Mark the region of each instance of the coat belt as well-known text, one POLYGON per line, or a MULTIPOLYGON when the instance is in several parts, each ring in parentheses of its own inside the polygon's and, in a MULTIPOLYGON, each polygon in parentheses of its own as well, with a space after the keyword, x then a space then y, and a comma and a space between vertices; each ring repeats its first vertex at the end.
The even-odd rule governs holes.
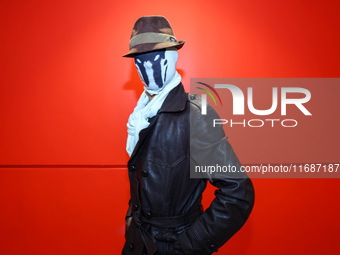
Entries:
POLYGON ((147 223, 153 226, 161 228, 176 228, 185 225, 194 223, 199 216, 201 215, 202 211, 202 207, 200 206, 183 215, 170 217, 155 217, 147 218, 137 212, 133 214, 133 219, 138 227, 139 232, 147 251, 147 255, 153 255, 157 250, 156 246, 151 235, 148 232, 143 226, 143 223, 147 223))

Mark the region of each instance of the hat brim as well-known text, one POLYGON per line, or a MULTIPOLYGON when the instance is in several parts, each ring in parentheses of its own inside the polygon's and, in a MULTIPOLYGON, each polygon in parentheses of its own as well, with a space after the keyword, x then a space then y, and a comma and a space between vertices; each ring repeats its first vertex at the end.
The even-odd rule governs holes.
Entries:
POLYGON ((129 52, 128 53, 123 55, 123 57, 133 57, 137 54, 153 51, 163 49, 174 47, 178 48, 176 49, 181 49, 183 46, 185 42, 186 41, 178 41, 180 42, 175 42, 157 43, 148 43, 136 45, 135 47, 131 48, 129 52))

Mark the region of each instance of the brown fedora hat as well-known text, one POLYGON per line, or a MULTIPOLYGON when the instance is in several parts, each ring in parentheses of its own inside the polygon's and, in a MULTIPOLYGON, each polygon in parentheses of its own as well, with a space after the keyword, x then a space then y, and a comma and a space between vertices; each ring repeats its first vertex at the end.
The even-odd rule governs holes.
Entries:
POLYGON ((185 41, 178 41, 174 35, 173 31, 168 20, 163 16, 156 15, 152 16, 143 16, 138 19, 135 23, 132 32, 130 42, 130 51, 122 57, 134 57, 135 54, 143 53, 151 51, 163 49, 173 47, 180 49, 183 45, 185 41))

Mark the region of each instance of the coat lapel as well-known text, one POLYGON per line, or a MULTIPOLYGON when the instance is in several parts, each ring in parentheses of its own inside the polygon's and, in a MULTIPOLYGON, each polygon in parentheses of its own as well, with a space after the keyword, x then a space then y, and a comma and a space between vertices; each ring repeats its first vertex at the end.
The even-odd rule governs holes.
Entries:
POLYGON ((141 130, 139 134, 139 139, 136 145, 129 161, 131 161, 136 155, 141 148, 144 143, 145 139, 149 136, 148 135, 152 134, 151 130, 153 129, 160 115, 161 114, 167 112, 176 112, 183 111, 185 108, 186 103, 187 95, 181 82, 178 86, 177 86, 172 90, 170 92, 165 100, 156 116, 153 118, 150 124, 147 128, 141 130))

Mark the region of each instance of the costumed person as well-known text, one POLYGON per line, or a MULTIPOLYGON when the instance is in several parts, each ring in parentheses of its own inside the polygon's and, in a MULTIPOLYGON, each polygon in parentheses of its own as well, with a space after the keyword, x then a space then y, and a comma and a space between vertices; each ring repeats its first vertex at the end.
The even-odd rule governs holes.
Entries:
POLYGON ((131 197, 126 218, 125 244, 121 254, 146 255, 166 255, 185 254, 190 255, 211 254, 215 252, 241 228, 247 219, 252 209, 254 201, 254 191, 252 183, 245 173, 240 174, 237 178, 225 176, 202 176, 202 178, 190 178, 190 168, 196 165, 211 164, 241 166, 222 129, 211 130, 209 124, 218 114, 208 105, 207 115, 201 115, 201 99, 196 95, 190 95, 183 88, 180 75, 176 70, 178 51, 185 42, 177 40, 167 19, 162 16, 142 16, 135 22, 130 41, 130 51, 123 56, 133 58, 140 77, 144 86, 144 90, 128 120, 128 134, 126 150, 129 155, 128 170, 131 197), (201 204, 202 194, 206 187, 208 181, 216 187, 215 198, 204 212, 201 204))

